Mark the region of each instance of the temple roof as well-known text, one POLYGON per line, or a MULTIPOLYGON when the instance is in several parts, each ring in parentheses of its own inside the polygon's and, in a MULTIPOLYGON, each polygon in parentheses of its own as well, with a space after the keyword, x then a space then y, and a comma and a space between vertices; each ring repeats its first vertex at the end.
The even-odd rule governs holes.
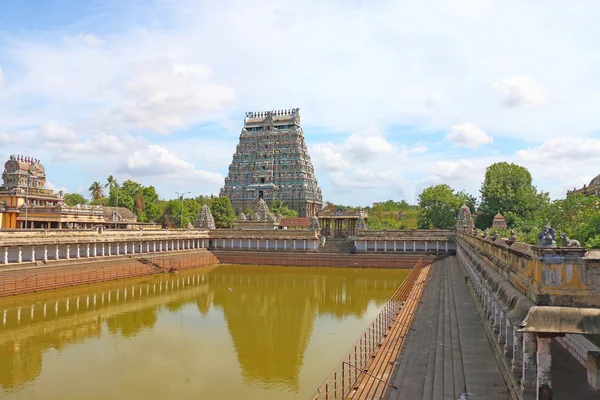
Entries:
POLYGON ((280 221, 279 226, 283 226, 294 227, 300 226, 308 228, 312 219, 309 217, 283 217, 280 221))
POLYGON ((591 180, 589 186, 595 186, 600 185, 600 174, 591 180))

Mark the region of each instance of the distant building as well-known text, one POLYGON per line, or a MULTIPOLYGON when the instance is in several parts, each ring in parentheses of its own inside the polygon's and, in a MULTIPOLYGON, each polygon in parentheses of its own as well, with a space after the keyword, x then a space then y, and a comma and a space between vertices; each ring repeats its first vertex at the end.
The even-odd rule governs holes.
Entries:
POLYGON ((590 181, 589 185, 585 185, 581 188, 577 189, 575 188, 571 191, 567 191, 567 196, 574 194, 578 194, 591 195, 600 196, 600 174, 590 181))
POLYGON ((45 168, 39 160, 29 157, 12 155, 6 163, 2 176, 3 184, 0 188, 0 229, 21 229, 25 228, 36 229, 91 228, 96 226, 130 228, 138 225, 136 216, 129 210, 125 208, 120 208, 84 205, 70 206, 65 205, 62 192, 55 193, 53 190, 45 188, 46 178, 45 168))
POLYGON ((460 209, 458 214, 456 223, 456 227, 458 231, 467 232, 471 232, 474 228, 474 222, 471 215, 470 209, 465 203, 460 209))
POLYGON ((259 199, 264 199, 270 206, 275 199, 281 199, 285 206, 297 211, 300 217, 312 217, 322 208, 322 193, 315 176, 313 166, 305 143, 300 121, 299 108, 287 110, 259 112, 247 112, 237 147, 220 195, 229 197, 236 214, 244 213, 248 208, 252 208, 259 199))

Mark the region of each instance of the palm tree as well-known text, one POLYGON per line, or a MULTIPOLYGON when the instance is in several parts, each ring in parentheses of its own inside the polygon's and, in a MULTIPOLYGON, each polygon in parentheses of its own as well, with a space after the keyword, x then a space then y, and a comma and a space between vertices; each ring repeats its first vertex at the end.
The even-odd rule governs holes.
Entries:
POLYGON ((90 197, 94 200, 96 200, 105 196, 103 189, 105 186, 101 184, 102 183, 96 181, 92 183, 88 190, 91 192, 90 197))
POLYGON ((107 184, 103 187, 109 187, 109 190, 113 188, 118 186, 118 183, 116 179, 111 175, 110 174, 107 178, 107 184))

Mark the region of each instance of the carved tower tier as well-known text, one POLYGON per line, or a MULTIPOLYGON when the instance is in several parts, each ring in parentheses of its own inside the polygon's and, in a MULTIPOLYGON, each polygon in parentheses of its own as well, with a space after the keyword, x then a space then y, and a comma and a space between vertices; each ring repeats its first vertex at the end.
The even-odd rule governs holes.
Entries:
POLYGON ((305 143, 300 121, 299 108, 286 110, 259 112, 247 112, 239 142, 222 189, 220 195, 229 197, 236 213, 244 212, 248 208, 253 209, 258 199, 264 199, 270 206, 276 198, 282 200, 285 206, 295 210, 303 217, 313 217, 322 206, 322 195, 315 176, 313 166, 305 143))

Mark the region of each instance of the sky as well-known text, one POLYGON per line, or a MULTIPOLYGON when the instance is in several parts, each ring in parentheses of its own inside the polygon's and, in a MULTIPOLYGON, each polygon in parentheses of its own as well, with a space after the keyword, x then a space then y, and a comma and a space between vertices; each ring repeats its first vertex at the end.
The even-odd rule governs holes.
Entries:
POLYGON ((231 162, 246 112, 299 107, 305 137, 325 202, 364 206, 389 199, 417 202, 419 193, 428 186, 443 183, 478 196, 487 165, 503 160, 528 167, 538 188, 562 199, 569 188, 580 187, 600 173, 600 25, 600 5, 597 1, 435 0, 410 1, 320 0, 271 1, 255 0, 119 0, 33 0, 25 2, 8 2, 0 7, 0 160, 16 153, 40 159, 46 168, 49 187, 90 196, 88 188, 93 181, 105 182, 108 175, 154 185, 163 199, 176 198, 176 191, 218 195, 231 162))

